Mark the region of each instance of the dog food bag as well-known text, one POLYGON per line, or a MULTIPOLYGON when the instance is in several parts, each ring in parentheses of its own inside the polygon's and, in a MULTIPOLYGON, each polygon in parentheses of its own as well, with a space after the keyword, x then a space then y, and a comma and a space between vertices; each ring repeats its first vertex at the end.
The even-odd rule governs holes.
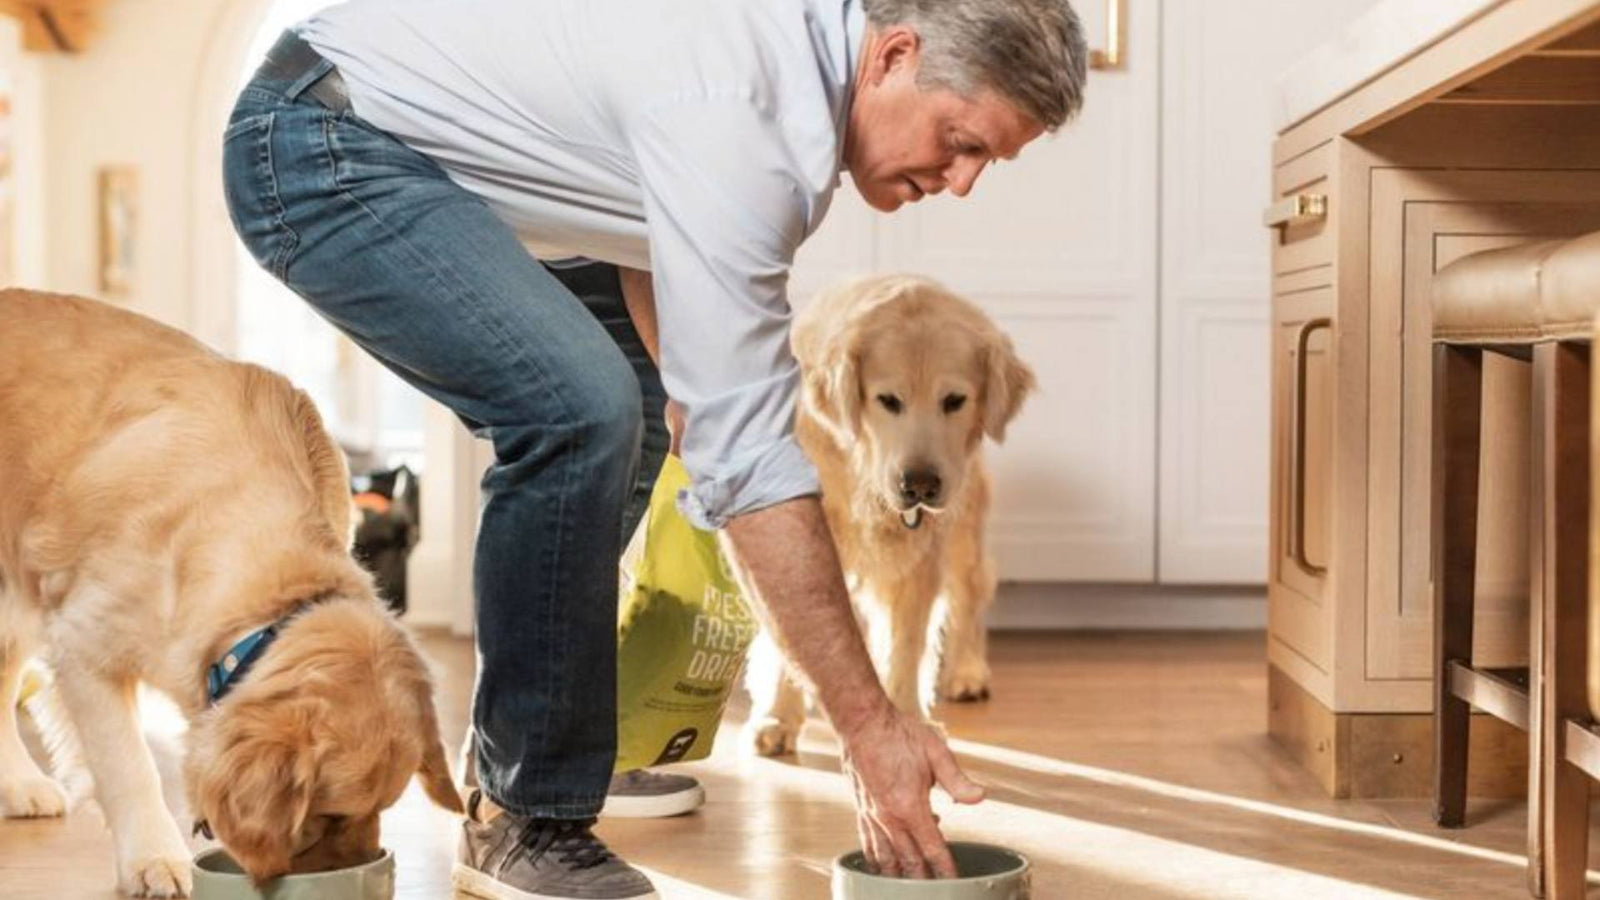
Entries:
POLYGON ((758 625, 720 551, 715 533, 698 530, 677 510, 677 496, 689 483, 689 475, 677 457, 668 457, 655 485, 647 513, 622 557, 618 649, 618 773, 673 762, 705 758, 710 752, 724 706, 738 678, 758 625))

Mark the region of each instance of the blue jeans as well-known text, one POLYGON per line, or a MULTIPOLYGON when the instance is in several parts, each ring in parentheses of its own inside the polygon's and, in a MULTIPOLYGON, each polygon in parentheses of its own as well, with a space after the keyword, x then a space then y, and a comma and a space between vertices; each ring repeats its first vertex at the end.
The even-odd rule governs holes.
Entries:
POLYGON ((618 567, 621 544, 643 512, 667 445, 662 384, 626 312, 615 267, 598 265, 554 272, 533 258, 483 201, 451 182, 437 164, 351 114, 326 107, 304 92, 330 64, 316 60, 306 72, 260 74, 243 89, 225 132, 224 178, 227 203, 236 229, 256 260, 389 369, 454 412, 478 436, 493 442, 495 461, 485 475, 474 575, 479 670, 472 711, 478 778, 489 798, 517 815, 568 818, 593 817, 603 802, 616 754, 615 664, 618 567))

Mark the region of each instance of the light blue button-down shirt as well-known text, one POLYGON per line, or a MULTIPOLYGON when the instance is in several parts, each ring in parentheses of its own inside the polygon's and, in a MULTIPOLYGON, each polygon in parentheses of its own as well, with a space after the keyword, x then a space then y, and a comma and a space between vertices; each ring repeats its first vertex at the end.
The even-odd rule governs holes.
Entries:
POLYGON ((680 504, 702 527, 718 527, 734 516, 818 491, 817 476, 792 435, 800 374, 789 347, 788 273, 798 245, 817 228, 837 187, 851 86, 864 20, 859 0, 352 0, 319 13, 295 29, 340 69, 357 115, 439 162, 452 179, 487 201, 541 259, 589 258, 653 272, 664 386, 687 412, 682 454, 694 484, 680 504))

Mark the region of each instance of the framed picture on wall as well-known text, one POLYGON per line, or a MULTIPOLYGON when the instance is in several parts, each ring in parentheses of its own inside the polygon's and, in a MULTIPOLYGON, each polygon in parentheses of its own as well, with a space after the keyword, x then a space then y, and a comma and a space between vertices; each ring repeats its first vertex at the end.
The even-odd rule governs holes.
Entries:
POLYGON ((138 174, 135 168, 124 166, 109 166, 100 168, 98 175, 99 201, 99 245, 100 291, 108 297, 123 298, 131 293, 136 273, 138 212, 138 174))

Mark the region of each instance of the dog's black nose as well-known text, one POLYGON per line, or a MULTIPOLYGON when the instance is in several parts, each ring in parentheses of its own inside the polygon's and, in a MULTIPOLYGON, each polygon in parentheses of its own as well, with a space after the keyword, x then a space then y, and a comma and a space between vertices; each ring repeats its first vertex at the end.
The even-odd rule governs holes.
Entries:
POLYGON ((935 504, 939 499, 943 483, 937 472, 931 469, 914 469, 902 472, 900 487, 902 499, 908 506, 916 504, 935 504))

